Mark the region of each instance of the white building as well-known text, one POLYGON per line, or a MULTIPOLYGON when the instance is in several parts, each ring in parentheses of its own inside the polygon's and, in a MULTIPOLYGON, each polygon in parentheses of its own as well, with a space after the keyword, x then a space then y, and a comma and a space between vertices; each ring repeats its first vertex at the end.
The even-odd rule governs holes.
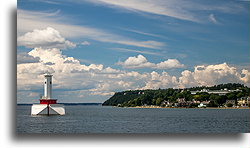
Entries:
POLYGON ((205 89, 198 91, 191 91, 191 94, 195 94, 205 92, 209 94, 213 94, 224 95, 231 92, 243 91, 238 89, 236 90, 229 90, 225 88, 224 90, 211 90, 205 89))

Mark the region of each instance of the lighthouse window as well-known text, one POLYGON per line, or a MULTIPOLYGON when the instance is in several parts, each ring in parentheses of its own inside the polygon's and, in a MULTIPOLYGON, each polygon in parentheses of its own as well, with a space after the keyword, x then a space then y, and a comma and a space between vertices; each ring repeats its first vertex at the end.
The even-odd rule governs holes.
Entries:
POLYGON ((46 82, 45 83, 46 85, 46 82))
POLYGON ((50 83, 51 84, 52 84, 51 80, 50 83))

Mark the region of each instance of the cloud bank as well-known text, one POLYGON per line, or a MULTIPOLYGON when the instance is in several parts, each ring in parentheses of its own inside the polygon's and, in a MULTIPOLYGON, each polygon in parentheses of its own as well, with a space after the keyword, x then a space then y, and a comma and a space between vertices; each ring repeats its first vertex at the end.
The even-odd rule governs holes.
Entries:
POLYGON ((160 69, 164 69, 179 68, 183 68, 184 66, 184 64, 182 64, 176 59, 169 59, 165 61, 156 64, 154 63, 148 62, 148 61, 143 55, 139 55, 136 57, 131 57, 127 58, 124 62, 119 62, 116 64, 121 65, 125 68, 145 68, 160 69))
MULTIPOLYGON (((171 75, 167 72, 156 72, 156 71, 140 73, 135 71, 127 71, 105 66, 101 64, 88 64, 90 65, 81 64, 79 60, 74 58, 63 55, 61 50, 56 48, 45 49, 41 48, 35 48, 29 52, 28 55, 38 60, 33 63, 21 63, 17 64, 17 78, 18 94, 19 100, 30 98, 34 98, 34 94, 28 95, 34 91, 31 90, 42 90, 43 75, 45 72, 49 72, 53 74, 53 86, 55 90, 63 90, 57 95, 62 101, 69 102, 82 100, 82 102, 94 102, 90 99, 96 98, 97 102, 103 101, 110 97, 114 92, 132 89, 147 89, 170 88, 180 88, 204 85, 208 86, 217 84, 230 82, 235 83, 242 83, 248 85, 249 77, 249 70, 244 69, 240 72, 238 72, 236 67, 231 66, 226 63, 211 65, 199 65, 195 66, 193 71, 185 70, 181 72, 181 76, 178 77, 171 75)), ((174 60, 168 60, 156 64, 148 62, 146 58, 142 55, 138 55, 137 57, 129 57, 123 64, 127 66, 137 68, 142 67, 146 68, 153 67, 160 69, 182 67, 183 65, 174 60)))
POLYGON ((60 35, 59 31, 58 31, 51 27, 47 27, 46 29, 40 29, 42 30, 36 29, 31 32, 28 32, 23 35, 24 36, 20 36, 17 38, 17 42, 18 46, 24 46, 28 48, 42 47, 43 48, 58 48, 62 49, 69 48, 73 48, 77 45, 67 40, 60 35))

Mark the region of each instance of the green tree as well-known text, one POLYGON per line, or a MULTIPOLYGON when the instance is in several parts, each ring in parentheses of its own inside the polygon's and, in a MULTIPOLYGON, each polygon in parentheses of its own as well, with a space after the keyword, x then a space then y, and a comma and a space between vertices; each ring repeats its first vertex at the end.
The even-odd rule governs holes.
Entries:
POLYGON ((181 93, 177 93, 176 98, 184 98, 184 95, 181 93))
POLYGON ((244 93, 243 92, 239 92, 236 96, 238 98, 244 97, 244 93))
POLYGON ((235 93, 233 92, 232 92, 227 95, 227 96, 229 100, 235 100, 237 98, 235 93))
POLYGON ((141 101, 142 103, 141 98, 136 98, 135 100, 134 98, 134 102, 135 106, 141 106, 142 105, 141 101))
POLYGON ((205 101, 209 99, 210 95, 208 93, 204 92, 202 93, 200 93, 200 99, 201 101, 205 101))
POLYGON ((216 99, 216 95, 215 94, 211 94, 209 98, 209 100, 215 100, 216 99))
POLYGON ((159 106, 160 106, 162 101, 164 100, 160 98, 157 98, 156 101, 156 105, 159 106))
POLYGON ((178 98, 184 98, 184 96, 187 101, 192 101, 190 100, 195 99, 201 101, 210 100, 210 105, 212 106, 221 105, 225 104, 226 100, 235 100, 236 104, 237 102, 237 98, 246 97, 249 95, 249 89, 248 87, 241 84, 234 84, 231 83, 227 84, 223 84, 217 85, 210 87, 202 86, 190 88, 182 89, 175 89, 171 88, 165 89, 149 90, 131 90, 119 92, 117 92, 110 98, 103 103, 103 105, 109 105, 116 106, 119 104, 122 106, 138 106, 146 104, 151 105, 151 104, 155 105, 158 104, 159 106, 159 100, 156 102, 158 98, 162 99, 161 103, 163 100, 167 100, 173 103, 176 102, 177 97, 178 98), (195 91, 204 89, 215 90, 219 90, 223 89, 226 88, 230 90, 234 90, 238 89, 242 91, 241 92, 237 91, 229 93, 225 95, 221 96, 214 94, 209 94, 205 92, 198 93, 194 95, 189 92, 191 91, 195 91))
POLYGON ((220 106, 221 105, 220 96, 216 95, 215 98, 215 103, 219 105, 220 106))
POLYGON ((176 102, 176 100, 173 96, 169 96, 168 98, 170 102, 176 102))
POLYGON ((215 103, 221 106, 222 105, 226 102, 227 97, 226 96, 222 96, 216 95, 215 98, 215 103))
POLYGON ((207 107, 218 107, 218 103, 217 105, 214 100, 210 100, 209 105, 208 103, 207 107))
POLYGON ((193 99, 201 101, 200 100, 200 95, 197 94, 193 96, 193 99))
POLYGON ((152 99, 152 105, 156 105, 156 99, 152 99))

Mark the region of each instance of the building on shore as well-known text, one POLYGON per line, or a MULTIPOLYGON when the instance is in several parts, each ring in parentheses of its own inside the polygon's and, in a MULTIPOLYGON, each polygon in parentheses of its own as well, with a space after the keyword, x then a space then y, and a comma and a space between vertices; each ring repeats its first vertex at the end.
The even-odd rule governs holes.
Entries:
POLYGON ((226 100, 225 106, 228 107, 235 107, 236 103, 235 100, 226 100))
POLYGON ((209 94, 215 94, 222 95, 226 95, 227 93, 234 92, 243 91, 238 89, 234 90, 229 90, 225 88, 226 89, 218 90, 213 90, 203 89, 199 91, 191 91, 191 95, 192 93, 193 95, 199 93, 205 92, 209 94))
POLYGON ((249 100, 250 101, 249 97, 244 97, 237 99, 238 106, 241 107, 249 107, 249 102, 250 104, 249 100))

